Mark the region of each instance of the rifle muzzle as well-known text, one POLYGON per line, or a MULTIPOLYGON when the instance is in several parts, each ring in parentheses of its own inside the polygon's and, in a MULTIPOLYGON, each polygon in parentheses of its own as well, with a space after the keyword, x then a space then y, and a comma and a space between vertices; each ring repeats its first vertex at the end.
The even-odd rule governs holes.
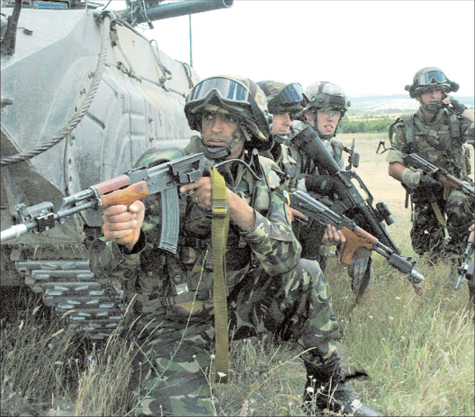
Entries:
POLYGON ((3 231, 1 231, 0 242, 3 243, 3 242, 13 238, 17 238, 26 233, 28 230, 27 226, 23 224, 17 224, 19 225, 14 225, 7 229, 3 231))

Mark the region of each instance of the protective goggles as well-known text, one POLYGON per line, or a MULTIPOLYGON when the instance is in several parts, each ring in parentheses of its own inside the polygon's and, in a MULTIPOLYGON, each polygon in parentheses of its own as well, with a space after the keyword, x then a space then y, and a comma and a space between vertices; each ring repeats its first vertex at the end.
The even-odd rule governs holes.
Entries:
POLYGON ((304 92, 301 85, 298 83, 292 83, 285 86, 279 93, 276 97, 272 99, 272 105, 275 107, 286 105, 295 104, 301 103, 304 98, 304 92))
POLYGON ((422 74, 418 77, 418 85, 430 85, 434 81, 438 83, 447 83, 448 81, 444 74, 440 71, 429 71, 422 74))
POLYGON ((247 87, 233 80, 225 78, 211 78, 213 79, 204 80, 195 87, 191 93, 190 101, 203 100, 211 93, 216 93, 222 100, 249 103, 249 96, 250 92, 247 87))
POLYGON ((336 118, 341 116, 341 111, 327 108, 323 109, 318 109, 318 112, 323 114, 327 117, 332 118, 336 118))

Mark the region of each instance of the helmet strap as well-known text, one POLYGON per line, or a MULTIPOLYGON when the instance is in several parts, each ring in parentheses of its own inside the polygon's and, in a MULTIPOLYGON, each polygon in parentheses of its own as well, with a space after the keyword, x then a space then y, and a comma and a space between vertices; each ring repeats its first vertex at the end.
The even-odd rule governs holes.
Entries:
POLYGON ((208 146, 204 144, 203 139, 201 136, 200 139, 203 148, 203 152, 207 159, 214 160, 216 161, 223 160, 228 157, 231 153, 231 148, 224 146, 208 146))

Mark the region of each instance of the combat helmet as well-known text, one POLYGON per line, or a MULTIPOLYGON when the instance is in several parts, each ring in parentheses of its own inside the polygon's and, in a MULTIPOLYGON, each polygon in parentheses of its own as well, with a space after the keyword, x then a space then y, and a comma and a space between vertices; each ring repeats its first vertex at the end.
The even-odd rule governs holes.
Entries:
POLYGON ((304 111, 315 111, 318 109, 333 109, 341 112, 341 117, 343 117, 345 113, 350 108, 351 104, 343 90, 335 84, 325 81, 319 81, 309 86, 305 91, 305 93, 309 101, 304 111))
POLYGON ((442 71, 442 70, 436 67, 425 67, 416 72, 413 79, 413 85, 405 85, 405 90, 409 92, 411 99, 419 96, 425 92, 436 88, 441 89, 446 93, 459 91, 459 84, 449 80, 442 71))
POLYGON ((246 139, 245 144, 246 148, 255 148, 259 150, 267 150, 270 146, 269 137, 270 133, 268 121, 268 110, 266 96, 259 86, 250 79, 233 75, 222 75, 207 78, 199 82, 190 92, 186 99, 185 112, 190 128, 201 132, 202 128, 201 124, 202 112, 207 111, 219 111, 228 113, 238 121, 240 128, 246 139))
POLYGON ((271 114, 288 113, 297 113, 301 111, 308 101, 305 95, 301 84, 295 83, 286 84, 278 81, 267 80, 265 81, 261 81, 257 83, 261 88, 265 94, 268 102, 268 109, 271 114))

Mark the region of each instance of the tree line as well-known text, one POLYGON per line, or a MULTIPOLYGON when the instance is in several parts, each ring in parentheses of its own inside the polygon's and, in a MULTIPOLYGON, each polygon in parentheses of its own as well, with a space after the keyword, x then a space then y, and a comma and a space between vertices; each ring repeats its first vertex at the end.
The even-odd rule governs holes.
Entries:
POLYGON ((383 132, 387 132, 391 124, 394 123, 395 119, 389 118, 381 118, 370 120, 360 120, 362 119, 351 120, 345 116, 340 122, 339 131, 342 133, 364 133, 383 132))

